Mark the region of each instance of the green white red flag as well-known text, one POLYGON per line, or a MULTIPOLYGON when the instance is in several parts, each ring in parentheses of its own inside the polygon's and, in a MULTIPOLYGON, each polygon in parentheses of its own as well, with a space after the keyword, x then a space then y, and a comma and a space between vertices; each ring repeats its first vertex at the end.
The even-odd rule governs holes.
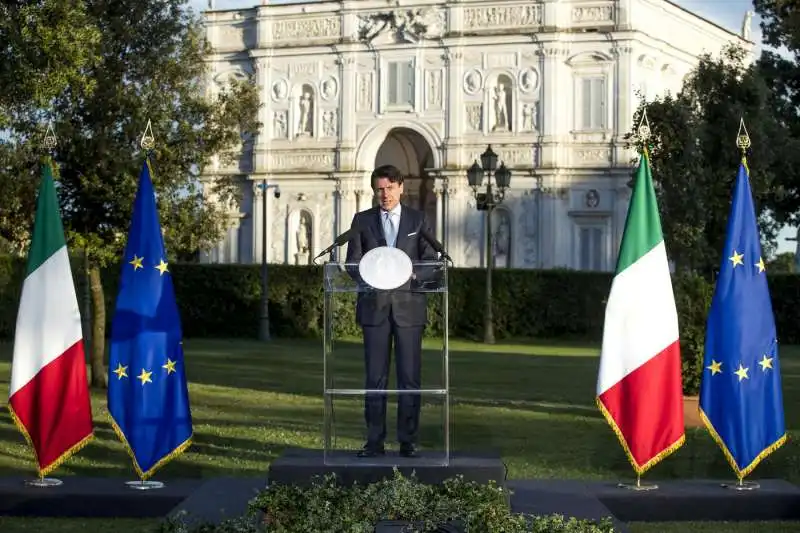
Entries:
POLYGON ((621 244, 617 266, 606 308, 596 399, 598 406, 619 439, 636 473, 640 475, 681 446, 685 439, 678 319, 668 262, 648 156, 646 150, 640 161, 621 244))
POLYGON ((15 333, 8 406, 15 423, 34 450, 40 476, 47 475, 87 443, 94 435, 80 314, 50 163, 44 164, 27 264, 27 270, 22 289, 15 333))

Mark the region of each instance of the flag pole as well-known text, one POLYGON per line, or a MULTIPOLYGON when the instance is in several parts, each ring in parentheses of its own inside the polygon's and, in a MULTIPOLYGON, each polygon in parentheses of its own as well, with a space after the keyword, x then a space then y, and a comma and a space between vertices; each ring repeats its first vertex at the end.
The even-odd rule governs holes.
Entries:
MULTIPOLYGON (((57 145, 57 139, 55 135, 52 123, 48 123, 43 142, 46 156, 46 164, 52 164, 55 149, 57 145)), ((38 479, 29 480, 25 482, 26 486, 41 488, 57 487, 62 485, 63 481, 59 479, 51 477, 45 477, 41 471, 39 470, 38 479)))
MULTIPOLYGON (((646 105, 643 110, 639 125, 637 129, 637 138, 642 144, 642 155, 646 157, 649 153, 647 147, 647 143, 651 136, 651 131, 646 111, 646 105)), ((641 480, 642 473, 637 471, 636 480, 635 484, 625 483, 619 483, 617 487, 635 491, 647 491, 656 490, 659 488, 657 484, 649 483, 643 484, 641 480)))
MULTIPOLYGON (((146 165, 155 146, 155 140, 152 129, 151 120, 149 119, 140 140, 140 146, 145 152, 145 163, 146 165)), ((144 491, 164 488, 166 486, 163 482, 145 479, 140 473, 140 479, 137 481, 129 481, 125 483, 131 489, 144 491)))
MULTIPOLYGON (((749 168, 747 164, 746 155, 747 150, 751 145, 751 141, 742 116, 736 138, 736 145, 739 149, 741 153, 741 161, 749 175, 749 168)), ((721 487, 738 491, 750 491, 760 489, 760 483, 752 481, 743 481, 743 477, 739 476, 736 483, 722 483, 721 487)))

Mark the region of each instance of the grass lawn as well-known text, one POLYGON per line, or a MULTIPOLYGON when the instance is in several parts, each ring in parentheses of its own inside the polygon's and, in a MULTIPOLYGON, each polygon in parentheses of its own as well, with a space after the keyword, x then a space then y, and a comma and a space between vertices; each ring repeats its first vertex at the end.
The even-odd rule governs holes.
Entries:
MULTIPOLYGON (((451 418, 451 447, 457 450, 497 449, 506 461, 509 478, 569 478, 631 480, 632 472, 619 444, 594 404, 598 347, 539 341, 491 346, 454 340, 450 348, 451 418)), ((185 348, 195 428, 195 444, 184 454, 167 465, 155 479, 225 476, 264 476, 271 460, 287 447, 322 447, 322 357, 320 341, 276 340, 267 346, 253 341, 215 340, 186 340, 185 348)), ((130 462, 108 423, 104 392, 92 394, 97 439, 55 473, 59 478, 71 475, 134 478, 130 462)), ((759 466, 752 478, 781 478, 800 483, 799 448, 792 437, 800 427, 800 348, 784 346, 781 355, 787 423, 791 431, 789 442, 759 466)), ((689 430, 685 446, 647 473, 645 479, 694 478, 731 479, 731 471, 722 454, 703 429, 689 430)), ((32 455, 4 409, 0 414, 0 476, 33 474, 32 455)), ((337 446, 355 449, 363 443, 361 405, 359 398, 341 398, 335 404, 337 446)), ((337 388, 361 388, 363 361, 359 345, 340 342, 336 347, 335 371, 337 388)), ((86 520, 40 521, 0 518, 0 532, 44 530, 77 531, 89 527, 86 520)), ((423 400, 422 446, 440 446, 441 402, 432 396, 423 400)), ((423 387, 441 387, 441 364, 436 343, 431 342, 424 358, 423 387)), ((11 345, 0 343, 0 389, 7 390, 10 368, 11 345)), ((686 524, 671 525, 636 525, 635 533, 686 530, 686 524)), ((92 531, 121 530, 120 521, 91 522, 92 531)), ((741 531, 730 525, 708 526, 720 529, 701 529, 699 524, 690 531, 741 531)), ((392 408, 388 415, 390 439, 394 436, 392 408)))

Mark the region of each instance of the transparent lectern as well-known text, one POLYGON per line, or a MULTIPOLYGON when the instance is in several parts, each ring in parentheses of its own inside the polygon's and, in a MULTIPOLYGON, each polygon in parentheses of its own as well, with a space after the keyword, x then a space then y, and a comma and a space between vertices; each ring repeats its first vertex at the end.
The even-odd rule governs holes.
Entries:
POLYGON ((375 289, 359 277, 359 264, 330 261, 324 264, 324 330, 323 353, 324 395, 324 461, 326 465, 419 464, 448 466, 450 460, 448 322, 448 294, 447 265, 444 260, 412 262, 412 278, 400 287, 389 291, 375 289), (355 322, 357 298, 377 298, 402 297, 403 292, 424 293, 428 302, 428 313, 422 352, 422 371, 420 388, 415 390, 399 390, 396 384, 396 356, 392 350, 389 368, 389 378, 386 390, 370 390, 365 388, 365 353, 359 325, 355 322), (387 431, 386 444, 388 449, 395 441, 395 410, 399 396, 409 394, 420 395, 419 457, 405 458, 391 454, 373 459, 356 457, 356 453, 366 441, 366 423, 363 413, 367 394, 387 395, 386 422, 387 431))

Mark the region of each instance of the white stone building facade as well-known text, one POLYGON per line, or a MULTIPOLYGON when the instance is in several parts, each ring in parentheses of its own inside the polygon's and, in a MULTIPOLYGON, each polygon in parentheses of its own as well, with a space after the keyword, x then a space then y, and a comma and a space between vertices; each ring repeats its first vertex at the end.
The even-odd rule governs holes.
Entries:
POLYGON ((631 128, 639 90, 651 96, 666 90, 677 91, 701 52, 717 53, 730 41, 751 47, 746 30, 735 35, 665 0, 339 0, 286 5, 260 5, 246 10, 206 11, 207 38, 214 49, 208 91, 216 91, 232 77, 254 75, 261 93, 260 132, 243 147, 237 164, 206 167, 204 179, 232 173, 241 184, 242 202, 231 214, 231 227, 224 241, 204 256, 204 262, 260 263, 264 223, 269 263, 307 263, 348 227, 354 213, 374 205, 370 174, 378 164, 395 164, 406 174, 405 203, 424 209, 457 266, 485 266, 485 212, 477 211, 465 171, 489 145, 512 172, 511 186, 492 217, 497 267, 613 270, 627 210, 633 152, 625 148, 623 137, 631 128), (280 198, 268 190, 265 220, 259 183, 280 186, 280 198))

